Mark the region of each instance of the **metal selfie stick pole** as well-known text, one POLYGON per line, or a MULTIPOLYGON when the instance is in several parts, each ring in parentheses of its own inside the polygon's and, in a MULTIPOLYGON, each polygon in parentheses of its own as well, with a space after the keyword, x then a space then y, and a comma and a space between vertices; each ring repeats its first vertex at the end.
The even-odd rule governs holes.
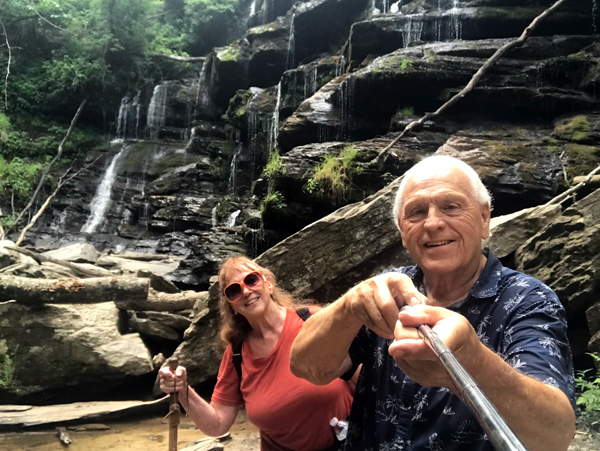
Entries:
MULTIPOLYGON (((527 451, 524 446, 474 380, 435 332, 427 325, 422 325, 417 328, 424 340, 434 352, 442 365, 461 395, 463 401, 474 415, 486 433, 489 439, 497 451, 527 451)), ((400 310, 407 309, 407 305, 400 310)))

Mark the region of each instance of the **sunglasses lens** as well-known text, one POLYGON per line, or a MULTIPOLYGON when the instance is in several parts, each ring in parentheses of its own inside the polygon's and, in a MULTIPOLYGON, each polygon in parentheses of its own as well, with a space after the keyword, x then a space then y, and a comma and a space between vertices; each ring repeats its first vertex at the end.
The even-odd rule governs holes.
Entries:
POLYGON ((228 300, 231 301, 235 301, 242 293, 242 289, 240 284, 239 283, 235 283, 230 285, 225 289, 225 294, 228 300))
POLYGON ((260 286, 262 281, 262 277, 257 273, 250 273, 245 277, 244 281, 245 285, 249 287, 250 288, 254 288, 260 286))

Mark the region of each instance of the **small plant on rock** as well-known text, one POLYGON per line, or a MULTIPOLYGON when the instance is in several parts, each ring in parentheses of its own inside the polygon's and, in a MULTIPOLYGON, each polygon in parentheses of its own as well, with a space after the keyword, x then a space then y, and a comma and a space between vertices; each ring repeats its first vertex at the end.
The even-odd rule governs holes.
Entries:
MULTIPOLYGON (((598 374, 592 379, 591 379, 585 375, 592 370, 579 371, 579 373, 575 380, 577 390, 580 391, 576 404, 583 407, 583 415, 591 419, 600 420, 600 375, 598 374)), ((588 353, 595 361, 597 366, 600 361, 600 355, 596 353, 588 353)))
POLYGON ((414 108, 411 106, 404 106, 406 107, 402 107, 397 110, 396 115, 398 117, 413 116, 414 114, 414 108))
POLYGON ((328 197, 335 201, 340 201, 347 197, 351 189, 351 179, 353 175, 358 174, 361 170, 354 161, 358 151, 354 146, 350 145, 343 149, 337 157, 333 155, 326 155, 321 163, 315 168, 313 176, 309 178, 303 189, 310 194, 322 197, 328 197))
POLYGON ((14 372, 14 367, 11 359, 8 354, 3 354, 5 355, 0 355, 0 386, 5 387, 12 385, 14 372))
POLYGON ((412 60, 408 59, 403 59, 401 63, 401 73, 405 74, 413 71, 413 64, 412 60))

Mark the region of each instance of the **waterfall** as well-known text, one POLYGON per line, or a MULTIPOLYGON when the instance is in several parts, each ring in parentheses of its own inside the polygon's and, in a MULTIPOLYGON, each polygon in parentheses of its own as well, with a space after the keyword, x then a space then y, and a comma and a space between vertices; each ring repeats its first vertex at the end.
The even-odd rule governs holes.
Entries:
POLYGON ((293 68, 295 63, 295 12, 294 12, 291 19, 289 35, 288 44, 287 65, 287 69, 293 68))
POLYGON ((336 65, 336 78, 344 73, 345 73, 346 64, 345 57, 344 55, 341 55, 338 60, 338 61, 336 65))
POLYGON ((416 14, 407 16, 408 20, 403 23, 400 32, 402 36, 404 48, 408 47, 410 43, 416 41, 421 40, 422 35, 424 26, 424 21, 421 15, 416 14))
POLYGON ((152 134, 155 139, 158 135, 158 128, 165 126, 166 112, 166 107, 168 96, 168 85, 164 84, 159 84, 155 86, 148 110, 147 125, 148 128, 152 129, 152 134))
POLYGON ((598 8, 597 1, 599 0, 592 0, 592 23, 593 35, 595 36, 597 33, 597 23, 596 25, 597 17, 597 12, 598 8))
POLYGON ((242 149, 243 145, 240 141, 237 146, 235 150, 231 161, 229 178, 228 183, 228 193, 235 194, 236 185, 236 181, 237 161, 242 149))
POLYGON ((123 145, 118 153, 114 156, 103 177, 92 201, 90 205, 90 215, 80 231, 87 234, 94 233, 99 225, 105 218, 111 203, 111 194, 114 183, 116 179, 120 161, 122 160, 127 153, 129 148, 127 145, 123 145))
POLYGON ((212 227, 215 228, 218 226, 218 208, 220 204, 216 204, 211 211, 211 217, 212 227))
POLYGON ((207 83, 206 82, 206 70, 207 64, 203 62, 202 68, 201 68, 197 82, 198 87, 195 105, 197 106, 199 105, 202 106, 206 106, 209 104, 210 100, 207 83))
POLYGON ((241 210, 236 210, 235 212, 231 213, 225 222, 225 227, 231 227, 235 226, 235 222, 237 218, 241 212, 241 210))
POLYGON ((462 24, 459 15, 459 10, 458 6, 459 0, 453 0, 453 5, 450 10, 451 24, 450 22, 451 35, 454 40, 458 40, 462 39, 462 24))
POLYGON ((268 132, 269 133, 268 140, 268 148, 270 152, 277 147, 277 142, 279 130, 279 113, 281 101, 281 81, 280 81, 277 88, 277 98, 275 108, 269 125, 270 125, 268 132))
POLYGON ((311 97, 317 90, 318 63, 315 66, 309 70, 304 70, 304 99, 311 97))
POLYGON ((117 129, 116 133, 117 139, 123 140, 130 138, 137 139, 138 135, 140 115, 140 92, 138 92, 132 100, 129 95, 124 96, 121 101, 117 121, 117 129))

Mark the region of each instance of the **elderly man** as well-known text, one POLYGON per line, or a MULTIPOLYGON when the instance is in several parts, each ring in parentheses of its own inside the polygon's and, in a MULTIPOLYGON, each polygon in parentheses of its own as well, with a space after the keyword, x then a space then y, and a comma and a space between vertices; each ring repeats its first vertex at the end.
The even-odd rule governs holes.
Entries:
POLYGON ((566 450, 574 434, 574 380, 564 311, 555 293, 539 281, 504 267, 490 251, 482 251, 482 244, 489 235, 490 197, 475 171, 458 159, 435 155, 424 160, 407 172, 398 192, 394 210, 403 243, 417 265, 395 269, 361 283, 307 321, 291 349, 291 372, 316 384, 325 384, 337 377, 348 374, 362 364, 351 415, 346 450, 453 450, 488 451, 494 448, 472 414, 459 398, 456 389, 415 328, 422 324, 429 324, 453 352, 530 451, 566 450), (398 312, 402 305, 412 306, 406 311, 398 312))

